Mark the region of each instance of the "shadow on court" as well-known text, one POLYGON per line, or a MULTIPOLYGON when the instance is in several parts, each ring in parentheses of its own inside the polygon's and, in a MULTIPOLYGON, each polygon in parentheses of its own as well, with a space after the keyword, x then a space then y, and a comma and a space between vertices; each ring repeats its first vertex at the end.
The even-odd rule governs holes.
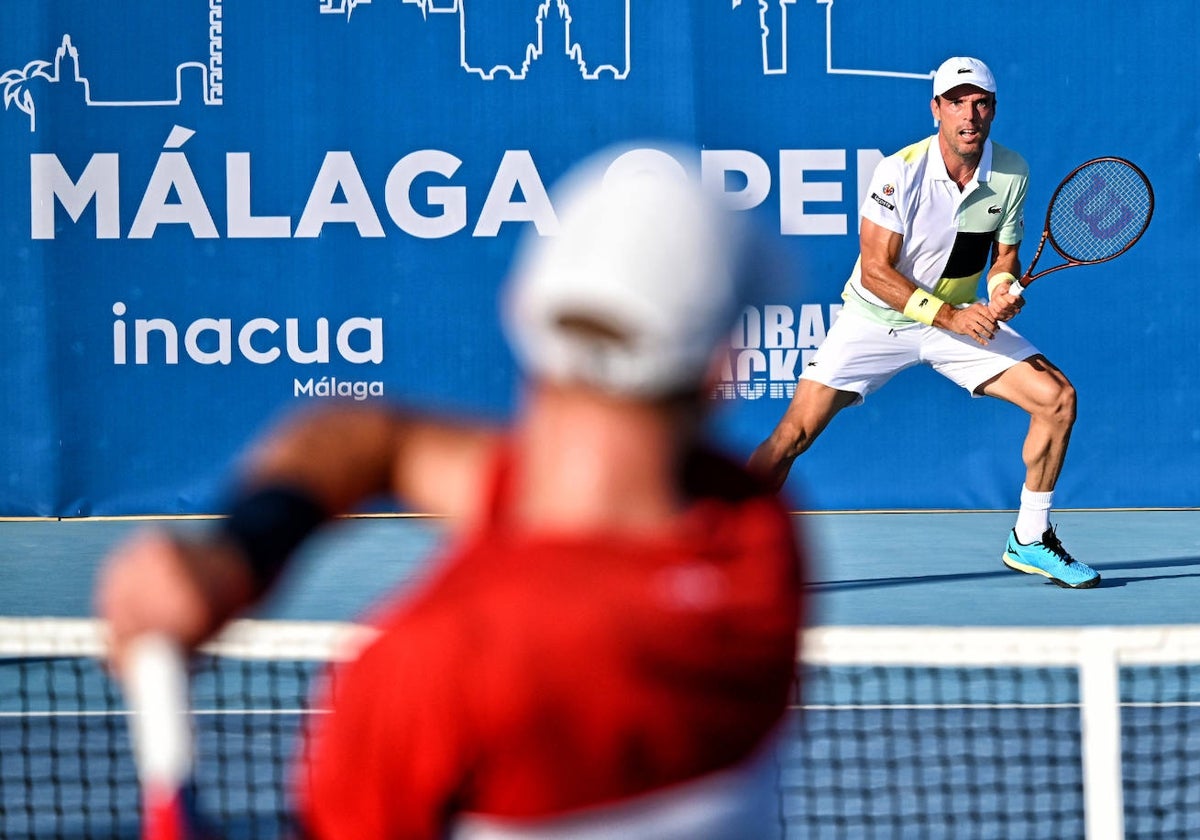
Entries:
POLYGON ((1116 586, 1128 583, 1139 583, 1166 580, 1173 580, 1189 578, 1200 578, 1200 556, 1192 557, 1146 560, 1129 563, 1099 564, 1094 567, 1102 574, 1101 586, 1110 585, 1116 586), (1133 569, 1167 569, 1169 568, 1194 568, 1196 571, 1190 573, 1129 576, 1122 578, 1113 573, 1133 569), (1110 576, 1113 582, 1109 584, 1110 576))
POLYGON ((926 586, 935 583, 974 581, 1000 577, 1006 577, 1016 573, 1002 570, 994 572, 956 573, 948 574, 929 574, 834 581, 822 581, 810 583, 807 588, 815 592, 849 591, 859 589, 898 587, 913 585, 926 586))
MULTIPOLYGON (((1098 588, 1112 588, 1137 583, 1184 578, 1200 578, 1200 556, 1194 557, 1170 558, 1123 563, 1093 564, 1094 568, 1101 573, 1102 579, 1098 588), (1184 574, 1140 575, 1120 575, 1115 573, 1135 569, 1162 569, 1167 568, 1195 568, 1195 572, 1184 574)), ((1020 573, 1003 569, 997 571, 943 574, 929 574, 832 581, 820 581, 809 584, 807 588, 815 592, 847 591, 859 589, 898 587, 914 585, 927 586, 931 584, 970 581, 981 581, 994 578, 1009 578, 1020 573)), ((1036 577, 1028 576, 1036 583, 1036 577)), ((1054 585, 1047 580, 1046 585, 1054 585)))

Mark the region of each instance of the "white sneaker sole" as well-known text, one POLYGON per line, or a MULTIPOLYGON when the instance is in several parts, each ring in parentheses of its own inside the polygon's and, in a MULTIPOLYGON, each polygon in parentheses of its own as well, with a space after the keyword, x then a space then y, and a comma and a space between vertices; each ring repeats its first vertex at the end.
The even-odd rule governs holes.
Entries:
POLYGON ((1062 588, 1083 589, 1096 587, 1100 581, 1100 575, 1077 584, 1070 584, 1055 577, 1045 570, 1038 567, 1025 564, 1014 559, 1006 551, 1002 556, 1002 562, 1011 569, 1028 574, 1037 574, 1046 577, 1051 581, 1062 588))

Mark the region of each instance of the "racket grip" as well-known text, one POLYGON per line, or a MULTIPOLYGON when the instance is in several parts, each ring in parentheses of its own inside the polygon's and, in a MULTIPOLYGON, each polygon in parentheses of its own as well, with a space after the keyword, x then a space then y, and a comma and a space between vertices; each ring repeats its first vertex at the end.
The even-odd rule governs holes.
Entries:
POLYGON ((188 679, 185 654, 179 644, 163 635, 150 634, 136 638, 130 644, 124 679, 124 689, 131 711, 131 734, 138 773, 143 785, 171 789, 183 782, 192 770, 192 746, 189 720, 188 679))
POLYGON ((1009 294, 1019 297, 1023 295, 1025 288, 1022 284, 1021 279, 1017 279, 1012 282, 1008 291, 1009 294))

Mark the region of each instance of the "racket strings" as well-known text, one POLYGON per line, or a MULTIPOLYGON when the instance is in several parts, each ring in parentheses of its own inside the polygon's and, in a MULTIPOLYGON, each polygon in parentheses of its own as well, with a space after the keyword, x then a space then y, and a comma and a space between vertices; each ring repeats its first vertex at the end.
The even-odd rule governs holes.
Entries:
POLYGON ((1054 198, 1049 216, 1049 233, 1055 248, 1067 259, 1080 262, 1094 262, 1109 259, 1123 252, 1139 238, 1148 224, 1154 205, 1149 185, 1137 170, 1121 161, 1101 160, 1084 166, 1060 186, 1054 198))

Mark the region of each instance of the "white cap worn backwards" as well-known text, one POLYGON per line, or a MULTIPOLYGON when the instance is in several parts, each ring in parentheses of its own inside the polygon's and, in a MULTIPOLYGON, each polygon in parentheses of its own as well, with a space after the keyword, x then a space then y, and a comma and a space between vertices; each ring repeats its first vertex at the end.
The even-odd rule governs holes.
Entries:
POLYGON ((622 150, 601 152, 573 168, 550 193, 561 226, 557 234, 540 238, 532 229, 519 248, 503 299, 503 321, 508 338, 525 373, 546 381, 585 384, 612 393, 647 399, 696 389, 704 384, 718 349, 727 345, 730 332, 742 309, 756 261, 747 246, 744 224, 679 164, 698 151, 671 149, 674 159, 659 151, 618 159, 622 150))

